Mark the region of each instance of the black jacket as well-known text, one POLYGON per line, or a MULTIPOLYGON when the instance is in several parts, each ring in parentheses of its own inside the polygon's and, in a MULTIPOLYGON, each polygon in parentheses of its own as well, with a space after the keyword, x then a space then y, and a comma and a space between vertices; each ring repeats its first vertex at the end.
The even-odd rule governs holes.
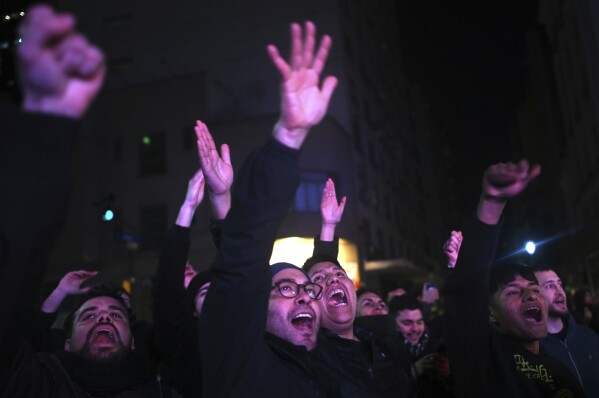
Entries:
POLYGON ((463 241, 457 263, 454 269, 449 269, 446 276, 444 291, 446 303, 446 347, 455 380, 456 396, 468 398, 489 397, 520 397, 524 398, 543 397, 585 397, 584 393, 570 373, 561 363, 542 352, 537 355, 527 350, 518 342, 491 329, 488 314, 489 297, 488 288, 490 268, 495 253, 500 227, 484 224, 473 216, 463 228, 463 241))
POLYGON ((299 153, 271 139, 266 145, 253 153, 241 168, 232 191, 232 206, 224 226, 218 254, 211 268, 212 276, 211 286, 205 300, 200 322, 204 327, 199 329, 202 367, 203 393, 205 397, 318 397, 332 394, 311 365, 308 354, 304 347, 295 347, 273 336, 267 341, 265 337, 266 320, 271 286, 271 275, 268 263, 277 231, 294 196, 299 180, 297 165, 299 153), (272 340, 278 341, 275 348, 272 344, 272 340))
MULTIPOLYGON (((1 108, 0 115, 2 126, 0 133, 0 180, 4 189, 0 197, 0 303, 0 342, 0 397, 88 397, 98 390, 114 392, 105 396, 133 397, 138 396, 160 396, 159 386, 150 380, 135 377, 118 379, 118 385, 110 385, 112 378, 102 379, 101 375, 91 375, 102 381, 89 386, 92 390, 87 390, 77 382, 78 378, 74 373, 82 369, 77 360, 67 355, 60 359, 55 355, 34 353, 30 343, 23 338, 24 332, 31 331, 35 310, 35 299, 50 251, 60 232, 65 216, 71 184, 71 160, 78 123, 69 119, 47 115, 22 113, 18 110, 1 108)), ((79 373, 83 383, 86 373, 79 373)), ((116 369, 110 368, 107 373, 116 369)))
POLYGON ((562 362, 580 382, 586 392, 588 397, 599 397, 599 338, 595 332, 584 326, 577 324, 573 316, 569 314, 564 323, 567 329, 565 341, 562 341, 557 335, 549 334, 545 339, 541 340, 541 345, 546 352, 551 356, 556 358, 562 362))

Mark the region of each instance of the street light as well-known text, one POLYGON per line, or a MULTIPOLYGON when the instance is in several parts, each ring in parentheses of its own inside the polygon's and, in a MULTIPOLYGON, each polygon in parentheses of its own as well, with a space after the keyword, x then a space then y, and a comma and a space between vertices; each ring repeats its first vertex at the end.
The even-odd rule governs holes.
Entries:
POLYGON ((532 241, 528 241, 525 246, 525 251, 530 255, 534 254, 534 253, 536 249, 536 244, 532 241))

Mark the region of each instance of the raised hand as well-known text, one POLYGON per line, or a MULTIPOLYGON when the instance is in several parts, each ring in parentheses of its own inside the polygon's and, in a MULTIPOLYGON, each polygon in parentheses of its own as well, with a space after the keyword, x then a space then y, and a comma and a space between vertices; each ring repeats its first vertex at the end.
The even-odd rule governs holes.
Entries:
POLYGON ((205 124, 198 120, 195 128, 199 158, 202 170, 206 179, 210 199, 215 217, 218 219, 224 219, 229 211, 231 203, 231 194, 230 189, 232 185, 234 177, 234 173, 230 158, 230 150, 227 144, 221 145, 221 156, 217 151, 214 140, 205 124))
POLYGON ((281 90, 281 114, 274 133, 275 137, 284 144, 293 148, 300 148, 311 127, 319 123, 326 113, 330 99, 337 84, 337 79, 332 76, 326 77, 319 88, 320 75, 325 65, 332 43, 331 37, 324 35, 315 55, 314 51, 316 38, 316 29, 313 23, 308 21, 305 25, 305 34, 302 41, 302 27, 296 23, 291 24, 291 51, 289 64, 281 57, 277 48, 273 45, 268 45, 267 50, 272 61, 279 71, 282 79, 281 90))
POLYGON ((48 5, 36 5, 29 9, 25 18, 18 30, 23 42, 18 48, 18 66, 24 101, 23 108, 29 111, 55 114, 75 118, 81 117, 95 97, 101 87, 105 73, 104 56, 99 49, 89 44, 85 38, 74 30, 75 20, 70 14, 56 13, 48 5))
POLYGON ((346 201, 345 195, 338 204, 337 200, 334 182, 329 178, 326 182, 321 201, 321 215, 323 224, 333 224, 335 225, 339 223, 343 214, 346 201))
POLYGON ((443 246, 443 251, 448 261, 448 265, 447 263, 448 268, 454 268, 457 261, 459 252, 463 239, 461 231, 451 231, 451 234, 443 246))
POLYGON ((65 274, 59 283, 58 288, 62 290, 69 295, 78 295, 86 293, 91 289, 91 286, 83 287, 82 289, 81 285, 88 280, 97 275, 98 271, 87 271, 82 270, 78 271, 75 271, 65 274))
POLYGON ((73 271, 64 275, 58 285, 42 304, 41 310, 46 313, 54 313, 57 311, 64 300, 69 295, 79 295, 87 293, 91 288, 91 286, 81 288, 82 284, 96 275, 97 275, 98 271, 87 271, 81 270, 79 271, 73 271))
POLYGON ((522 192, 528 185, 532 181, 540 174, 541 169, 538 164, 531 168, 526 160, 521 160, 517 165, 513 163, 501 163, 490 166, 484 174, 482 188, 482 193, 477 210, 477 215, 478 219, 487 224, 494 225, 498 223, 507 200, 516 196, 522 192))
POLYGON ((531 168, 527 160, 521 160, 518 164, 510 163, 512 162, 495 164, 489 167, 485 173, 483 180, 483 198, 494 201, 505 201, 516 196, 526 188, 530 182, 534 180, 541 173, 541 168, 538 164, 531 168))
POLYGON ((181 207, 177 217, 176 224, 183 227, 190 227, 196 208, 203 202, 205 181, 202 170, 200 168, 196 173, 189 181, 185 199, 181 207))
POLYGON ((338 204, 337 200, 335 186, 331 178, 329 178, 326 182, 321 201, 321 215, 322 221, 320 237, 320 241, 332 242, 335 238, 335 232, 336 226, 340 221, 343 214, 346 201, 345 195, 338 204))

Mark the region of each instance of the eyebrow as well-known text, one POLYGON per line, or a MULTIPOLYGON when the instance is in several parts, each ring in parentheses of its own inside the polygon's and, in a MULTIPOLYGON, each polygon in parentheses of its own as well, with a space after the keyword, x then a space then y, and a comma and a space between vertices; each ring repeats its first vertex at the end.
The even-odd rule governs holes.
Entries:
POLYGON ((313 283, 309 280, 306 280, 308 281, 302 283, 292 279, 288 278, 283 278, 285 279, 281 279, 275 282, 273 282, 273 285, 277 283, 284 282, 292 282, 297 284, 300 285, 308 283, 313 283))
POLYGON ((81 312, 77 318, 78 319, 79 319, 85 314, 88 312, 94 311, 98 309, 98 307, 96 306, 92 306, 87 308, 82 311, 81 312))
POLYGON ((561 279, 557 278, 559 279, 557 279, 548 280, 542 284, 545 285, 549 283, 559 283, 557 282, 561 283, 561 279))

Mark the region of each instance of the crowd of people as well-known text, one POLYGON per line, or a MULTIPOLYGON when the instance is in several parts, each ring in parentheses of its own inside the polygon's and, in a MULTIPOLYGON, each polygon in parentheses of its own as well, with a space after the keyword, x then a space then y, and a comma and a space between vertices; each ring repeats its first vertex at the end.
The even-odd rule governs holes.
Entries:
POLYGON ((334 232, 343 215, 347 198, 338 199, 333 180, 326 180, 321 203, 322 229, 314 240, 314 253, 301 265, 268 262, 277 232, 295 194, 299 180, 298 159, 305 139, 326 113, 337 82, 335 77, 320 78, 333 42, 325 35, 317 46, 315 25, 291 24, 291 52, 288 62, 272 44, 266 49, 281 78, 281 110, 271 137, 234 172, 228 145, 217 146, 207 126, 198 120, 195 129, 200 167, 191 179, 175 222, 167 232, 158 263, 153 290, 153 321, 136 319, 127 291, 93 283, 96 271, 77 270, 67 273, 40 306, 36 300, 45 265, 66 214, 71 178, 70 160, 78 123, 100 89, 105 72, 103 53, 76 31, 73 17, 41 4, 30 8, 19 30, 24 42, 18 48, 18 66, 23 97, 22 109, 1 107, 0 176, 7 191, 0 196, 0 371, 0 397, 476 397, 599 397, 599 339, 594 328, 589 291, 574 294, 577 309, 573 312, 555 267, 493 262, 506 202, 522 193, 541 171, 527 162, 494 164, 485 172, 478 207, 461 231, 452 231, 443 249, 448 261, 442 294, 431 280, 416 294, 403 285, 385 295, 365 287, 357 291, 338 259, 339 242, 334 232), (213 211, 210 227, 217 254, 208 271, 198 273, 188 261, 193 216, 206 195, 213 211), (50 328, 68 296, 75 300, 61 329, 50 328), (443 301, 443 314, 434 309, 443 301))

